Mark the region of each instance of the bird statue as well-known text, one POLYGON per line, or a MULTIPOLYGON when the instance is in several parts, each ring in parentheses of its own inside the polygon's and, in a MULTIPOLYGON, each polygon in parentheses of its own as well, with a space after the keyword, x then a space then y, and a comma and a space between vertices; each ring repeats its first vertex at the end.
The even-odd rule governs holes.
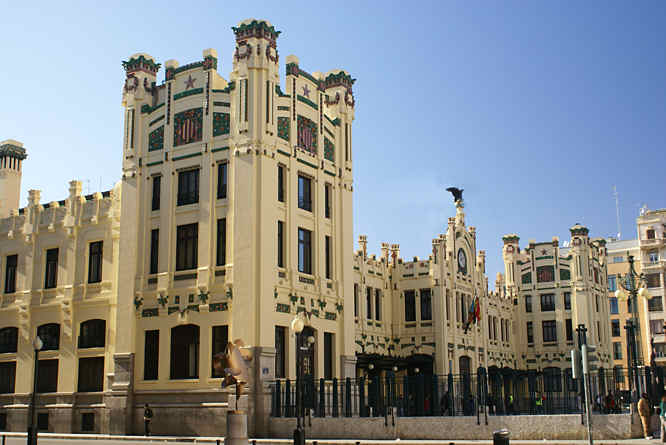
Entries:
POLYGON ((237 339, 232 343, 228 343, 224 353, 218 353, 214 356, 213 361, 214 369, 218 372, 223 372, 224 377, 220 387, 225 388, 232 385, 236 385, 236 410, 240 396, 242 395, 244 386, 248 383, 249 377, 249 363, 252 359, 251 354, 241 339, 237 339))
POLYGON ((464 189, 460 189, 456 187, 450 187, 445 190, 451 193, 452 193, 454 199, 454 203, 456 203, 463 200, 462 194, 464 189))

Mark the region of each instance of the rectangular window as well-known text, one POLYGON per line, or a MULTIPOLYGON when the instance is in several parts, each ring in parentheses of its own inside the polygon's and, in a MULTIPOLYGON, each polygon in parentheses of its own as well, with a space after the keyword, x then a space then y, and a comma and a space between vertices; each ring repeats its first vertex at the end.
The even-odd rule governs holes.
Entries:
POLYGON ((654 296, 648 300, 648 308, 649 312, 662 312, 663 310, 663 300, 661 296, 654 296))
POLYGON ((217 199, 227 199, 227 163, 223 162, 218 164, 217 191, 217 199))
POLYGON ((616 320, 611 320, 611 325, 612 331, 611 333, 613 337, 620 337, 621 335, 620 320, 614 319, 616 320))
POLYGON ((300 273, 312 274, 312 248, 311 241, 312 233, 310 230, 299 228, 298 231, 298 268, 300 273))
POLYGON ((222 266, 226 265, 226 239, 227 235, 226 222, 226 218, 222 218, 217 220, 217 239, 216 266, 222 266))
POLYGON ((416 321, 415 304, 415 290, 407 290, 404 292, 405 304, 405 322, 412 322, 416 321))
POLYGON ((86 413, 81 413, 81 432, 94 432, 95 428, 95 413, 91 412, 86 413))
POLYGON ((571 292, 564 292, 563 296, 564 302, 564 309, 567 310, 571 310, 571 292))
POLYGON ((103 243, 104 242, 100 241, 90 243, 89 248, 89 258, 88 283, 98 283, 102 281, 103 248, 103 243))
POLYGON ((159 229, 151 229, 150 256, 150 274, 154 274, 158 273, 159 255, 159 229))
POLYGON ((650 320, 649 327, 650 325, 650 331, 651 335, 659 335, 663 334, 664 323, 664 319, 657 319, 653 320, 650 320))
POLYGON ((197 203, 199 200, 199 168, 180 172, 179 171, 177 204, 179 206, 197 203))
POLYGON ((554 266, 538 266, 537 269, 537 283, 546 282, 550 282, 554 281, 554 266))
POLYGON ((658 273, 653 273, 651 274, 647 274, 646 277, 647 283, 647 287, 650 288, 660 287, 660 274, 658 273))
POLYGON ((621 360, 622 358, 622 347, 621 342, 613 342, 613 356, 614 360, 621 360))
POLYGON ((78 387, 78 392, 99 392, 103 390, 104 368, 104 357, 91 357, 89 358, 79 358, 79 364, 78 387))
POLYGON ((657 250, 648 252, 649 262, 653 264, 657 263, 659 260, 659 255, 657 250))
POLYGON ((359 287, 357 283, 354 283, 354 316, 357 317, 358 317, 358 299, 359 287))
POLYGON ((197 265, 198 239, 198 223, 194 223, 192 224, 177 226, 176 255, 176 271, 194 269, 198 266, 197 265))
POLYGON ((275 378, 286 378, 286 342, 287 336, 286 332, 287 328, 282 326, 275 326, 275 348, 276 352, 275 359, 275 378))
POLYGON ((614 256, 612 260, 613 263, 620 263, 624 262, 624 257, 622 256, 614 256))
POLYGON ((526 295, 525 298, 525 310, 527 313, 531 313, 532 311, 532 298, 530 295, 526 295))
POLYGON ((325 184, 325 218, 331 218, 331 184, 325 184))
POLYGON ((613 292, 615 292, 617 289, 617 279, 616 275, 609 275, 608 278, 608 291, 613 292))
POLYGON ((285 202, 285 165, 278 165, 277 178, 278 183, 277 186, 278 190, 278 194, 277 198, 279 202, 285 202))
POLYGON ((609 308, 610 314, 618 314, 619 310, 618 301, 616 297, 610 297, 609 300, 609 308))
POLYGON ((57 282, 58 260, 59 251, 58 247, 53 249, 48 249, 46 252, 45 275, 44 288, 54 288, 57 286, 57 282))
POLYGON ((160 210, 161 190, 161 176, 154 176, 152 183, 152 211, 160 210))
POLYGON ((529 321, 528 321, 526 325, 527 329, 527 342, 528 344, 532 344, 534 343, 533 334, 533 322, 529 321))
POLYGON ((159 330, 149 330, 145 332, 144 361, 144 380, 158 380, 159 349, 159 330))
POLYGON ((311 179, 307 177, 300 175, 298 177, 298 208, 308 211, 312 212, 311 179))
POLYGON ((557 342, 556 320, 547 320, 543 321, 542 320, 543 342, 548 343, 557 342))
POLYGON ((58 359, 51 359, 49 360, 39 360, 38 369, 38 376, 39 374, 37 393, 50 393, 57 392, 58 370, 58 359))
POLYGON ((372 301, 373 297, 372 292, 372 288, 370 287, 366 287, 366 316, 368 320, 372 320, 372 301))
POLYGON ((420 292, 421 320, 428 321, 432 320, 432 294, 431 289, 421 289, 420 292))
POLYGON ((646 232, 647 239, 655 239, 655 230, 653 229, 648 229, 646 232))
POLYGON ((334 333, 324 332, 324 380, 331 380, 333 377, 334 351, 334 333))
POLYGON ((573 334, 572 319, 566 319, 565 322, 565 327, 566 341, 568 342, 572 342, 573 340, 573 334))
POLYGON ((382 317, 381 315, 382 311, 381 298, 381 290, 379 289, 375 289, 375 320, 377 321, 381 321, 382 317))
POLYGON ((278 220, 277 225, 278 232, 277 239, 277 266, 283 268, 284 266, 284 222, 278 220))
POLYGON ((47 412, 45 413, 38 413, 37 416, 37 427, 38 431, 43 431, 47 432, 49 429, 49 413, 47 412))
POLYGON ((5 280, 5 286, 4 293, 13 293, 16 291, 17 271, 18 255, 9 255, 6 257, 5 280))
POLYGON ((329 236, 325 236, 325 275, 327 279, 331 279, 331 237, 329 236))
MULTIPOLYGON (((228 336, 228 325, 222 325, 218 326, 212 326, 212 352, 211 359, 212 359, 218 354, 222 354, 225 352, 227 345, 229 341, 228 336)), ((213 365, 213 360, 211 360, 211 372, 211 376, 215 378, 220 377, 224 377, 224 370, 217 371, 213 365)))
POLYGON ((542 294, 541 296, 540 294, 541 302, 541 310, 542 312, 547 311, 554 311, 555 309, 555 295, 553 294, 542 294))
POLYGON ((15 360, 10 362, 4 362, 0 363, 0 394, 9 394, 15 392, 16 368, 16 364, 15 360))

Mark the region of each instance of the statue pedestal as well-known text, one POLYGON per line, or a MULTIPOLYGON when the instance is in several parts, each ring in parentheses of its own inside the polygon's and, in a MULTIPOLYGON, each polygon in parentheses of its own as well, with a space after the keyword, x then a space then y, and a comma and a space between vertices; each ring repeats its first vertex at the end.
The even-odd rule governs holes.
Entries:
POLYGON ((225 440, 225 445, 249 445, 247 433, 247 413, 240 411, 227 411, 227 430, 225 440))

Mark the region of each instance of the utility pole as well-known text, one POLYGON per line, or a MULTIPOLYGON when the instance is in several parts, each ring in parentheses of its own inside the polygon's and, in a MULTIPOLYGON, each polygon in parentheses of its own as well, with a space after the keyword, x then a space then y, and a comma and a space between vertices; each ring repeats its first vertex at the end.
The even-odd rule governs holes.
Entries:
POLYGON ((583 379, 585 398, 586 413, 587 421, 587 428, 589 445, 593 445, 592 431, 591 429, 590 400, 591 394, 590 395, 589 373, 589 366, 587 345, 583 344, 581 349, 582 361, 583 375, 583 379))

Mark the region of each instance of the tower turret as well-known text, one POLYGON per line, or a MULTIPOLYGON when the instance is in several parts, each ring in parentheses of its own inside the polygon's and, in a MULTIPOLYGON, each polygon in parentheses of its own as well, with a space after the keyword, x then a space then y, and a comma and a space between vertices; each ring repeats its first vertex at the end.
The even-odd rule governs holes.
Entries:
POLYGON ((22 162, 27 156, 22 143, 14 140, 6 140, 0 143, 0 218, 8 217, 12 209, 18 209, 19 205, 22 169, 22 162))

